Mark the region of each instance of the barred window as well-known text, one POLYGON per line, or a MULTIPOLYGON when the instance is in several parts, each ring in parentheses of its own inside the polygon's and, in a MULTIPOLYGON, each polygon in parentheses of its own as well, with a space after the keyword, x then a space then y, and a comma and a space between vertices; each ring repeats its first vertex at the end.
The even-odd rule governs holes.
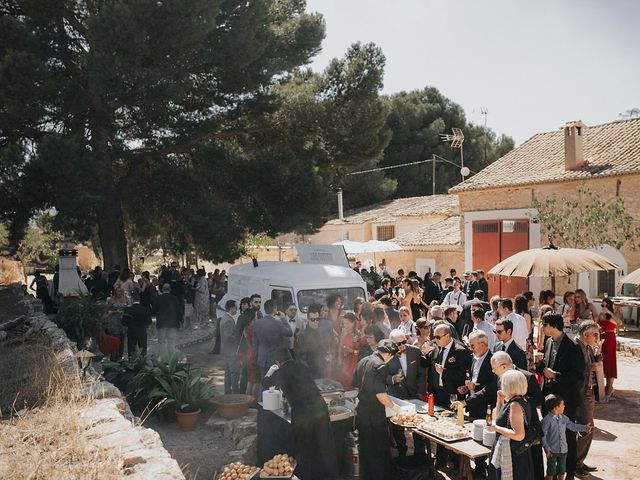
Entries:
POLYGON ((395 237, 395 225, 385 225, 383 226, 377 226, 377 240, 385 241, 389 240, 395 237))

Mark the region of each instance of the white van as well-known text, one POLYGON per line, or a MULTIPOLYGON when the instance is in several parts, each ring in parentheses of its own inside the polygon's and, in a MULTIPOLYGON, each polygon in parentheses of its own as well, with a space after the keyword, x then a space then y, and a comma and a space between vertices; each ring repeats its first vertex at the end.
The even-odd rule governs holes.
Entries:
POLYGON ((333 293, 338 293, 343 297, 345 308, 350 310, 356 297, 362 297, 366 299, 366 286, 360 275, 350 268, 336 265, 308 264, 282 262, 260 262, 256 268, 252 263, 232 266, 228 272, 228 291, 220 301, 218 306, 223 307, 226 301, 232 299, 239 303, 242 298, 249 297, 256 292, 261 296, 263 303, 268 299, 276 300, 279 309, 283 312, 288 302, 292 302, 296 304, 300 313, 306 313, 309 305, 316 302, 325 305, 327 296, 333 293))

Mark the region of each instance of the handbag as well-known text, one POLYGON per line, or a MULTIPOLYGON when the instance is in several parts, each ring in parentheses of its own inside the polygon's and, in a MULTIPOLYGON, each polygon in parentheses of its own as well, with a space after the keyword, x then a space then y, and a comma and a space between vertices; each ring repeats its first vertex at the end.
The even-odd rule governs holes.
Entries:
POLYGON ((521 406, 523 409, 525 428, 525 438, 519 441, 510 440, 511 450, 514 455, 518 456, 528 451, 532 447, 541 444, 541 437, 539 433, 536 428, 529 428, 529 424, 527 420, 526 409, 522 404, 521 406))

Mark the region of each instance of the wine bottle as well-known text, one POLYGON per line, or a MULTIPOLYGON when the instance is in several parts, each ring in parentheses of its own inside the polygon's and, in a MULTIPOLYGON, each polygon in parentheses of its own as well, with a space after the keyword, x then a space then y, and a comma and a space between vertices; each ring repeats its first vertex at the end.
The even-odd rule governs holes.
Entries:
POLYGON ((487 407, 486 420, 486 425, 488 426, 492 425, 492 409, 491 405, 488 405, 487 407))

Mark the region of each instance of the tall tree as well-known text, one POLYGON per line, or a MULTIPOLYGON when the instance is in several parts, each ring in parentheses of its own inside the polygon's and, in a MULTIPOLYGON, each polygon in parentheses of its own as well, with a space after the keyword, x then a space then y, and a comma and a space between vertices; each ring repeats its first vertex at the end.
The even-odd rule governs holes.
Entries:
MULTIPOLYGON (((392 132, 392 139, 385 151, 380 166, 393 166, 428 159, 434 154, 460 165, 460 150, 454 149, 441 141, 440 134, 451 133, 453 127, 461 128, 465 136, 464 146, 464 165, 477 172, 512 149, 514 145, 512 138, 502 136, 498 138, 491 130, 468 123, 462 108, 441 94, 436 88, 428 87, 421 90, 402 92, 392 95, 387 99, 390 111, 388 125, 392 132)), ((386 176, 398 182, 394 197, 405 197, 432 194, 432 166, 430 162, 418 165, 387 170, 386 176)), ((446 193, 449 188, 461 181, 460 168, 444 162, 436 162, 436 193, 446 193)))
POLYGON ((322 16, 305 13, 305 0, 108 0, 104 1, 74 0, 0 0, 0 215, 11 222, 13 242, 22 235, 30 217, 43 208, 56 207, 58 227, 79 238, 98 236, 106 266, 127 264, 126 230, 134 237, 164 235, 195 246, 202 255, 213 260, 231 259, 241 253, 241 239, 250 232, 308 229, 321 224, 328 210, 327 201, 339 169, 363 165, 378 157, 388 140, 385 126, 386 110, 378 98, 384 63, 380 50, 371 45, 354 45, 342 60, 334 60, 322 75, 296 70, 319 51, 325 28, 322 16))

